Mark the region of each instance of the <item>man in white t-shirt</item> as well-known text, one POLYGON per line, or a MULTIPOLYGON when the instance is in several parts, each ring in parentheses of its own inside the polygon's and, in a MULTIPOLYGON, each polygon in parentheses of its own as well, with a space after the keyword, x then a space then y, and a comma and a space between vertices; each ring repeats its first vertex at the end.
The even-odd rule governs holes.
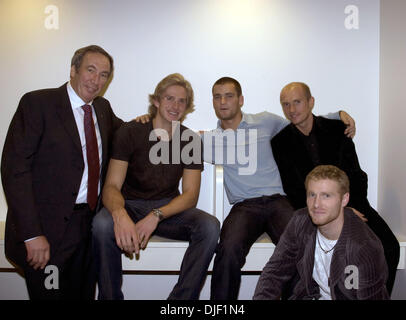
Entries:
POLYGON ((366 224, 354 214, 351 209, 345 208, 349 200, 349 181, 345 172, 332 165, 322 165, 316 167, 307 175, 305 183, 307 202, 307 207, 297 211, 285 230, 272 256, 264 268, 255 290, 254 299, 279 299, 284 286, 296 275, 293 292, 290 299, 350 300, 379 299, 390 299, 385 285, 388 274, 387 266, 381 242, 366 224))

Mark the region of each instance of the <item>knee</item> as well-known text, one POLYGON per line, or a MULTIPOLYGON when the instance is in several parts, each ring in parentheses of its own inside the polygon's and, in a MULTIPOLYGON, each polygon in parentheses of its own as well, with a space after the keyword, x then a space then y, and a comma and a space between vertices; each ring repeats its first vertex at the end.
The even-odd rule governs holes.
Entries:
POLYGON ((246 255, 245 251, 245 246, 242 244, 241 239, 239 239, 232 234, 228 236, 223 233, 221 235, 220 241, 217 248, 217 256, 225 258, 238 264, 242 261, 244 261, 246 255))
POLYGON ((218 245, 216 250, 215 263, 216 266, 221 266, 227 268, 237 269, 238 267, 240 270, 245 263, 246 259, 246 254, 244 250, 241 246, 236 243, 227 240, 221 239, 218 245))
POLYGON ((215 217, 211 215, 209 215, 209 219, 207 219, 207 221, 205 225, 205 228, 207 236, 209 237, 211 241, 217 244, 220 234, 220 224, 219 220, 215 217))
POLYGON ((199 220, 197 230, 198 228, 198 232, 203 238, 204 236, 205 240, 212 244, 217 244, 219 238, 220 232, 220 223, 217 218, 211 215, 205 213, 204 218, 200 219, 199 220))
POLYGON ((114 223, 112 219, 111 215, 107 209, 103 207, 103 209, 99 211, 93 219, 92 226, 92 232, 93 238, 100 239, 106 238, 111 236, 113 234, 114 237, 114 223))

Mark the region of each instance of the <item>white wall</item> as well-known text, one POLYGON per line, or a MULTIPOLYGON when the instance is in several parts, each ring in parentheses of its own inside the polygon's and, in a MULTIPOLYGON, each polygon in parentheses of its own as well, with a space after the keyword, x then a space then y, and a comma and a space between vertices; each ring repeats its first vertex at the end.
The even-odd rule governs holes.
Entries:
POLYGON ((379 146, 379 208, 387 213, 387 219, 395 231, 406 238, 406 217, 405 213, 406 201, 404 194, 406 187, 406 172, 405 168, 406 158, 404 143, 406 110, 405 106, 406 94, 405 86, 406 72, 406 43, 403 38, 406 30, 406 22, 404 18, 406 11, 406 2, 402 0, 390 0, 381 2, 381 36, 380 79, 379 146))
MULTIPOLYGON (((210 91, 212 83, 221 76, 230 75, 240 80, 246 99, 245 112, 257 112, 265 109, 282 115, 278 99, 281 86, 295 80, 308 82, 316 99, 315 113, 325 113, 343 107, 350 112, 357 121, 358 132, 355 141, 362 166, 369 175, 370 183, 369 193, 371 202, 375 205, 377 197, 378 114, 379 0, 344 1, 340 0, 260 0, 252 1, 242 0, 156 1, 64 0, 1 0, 0 5, 0 37, 2 45, 0 64, 3 75, 1 93, 0 146, 3 145, 9 123, 22 94, 33 89, 59 86, 68 79, 71 57, 75 49, 93 43, 101 45, 114 56, 116 68, 114 78, 105 95, 111 102, 116 113, 126 120, 146 112, 147 96, 164 76, 173 72, 180 72, 191 81, 196 93, 196 111, 186 121, 186 125, 195 128, 213 128, 217 120, 212 109, 210 91), (344 8, 349 4, 358 5, 360 20, 359 30, 346 30, 344 8), (44 10, 51 3, 59 9, 59 29, 46 30, 44 23, 51 15, 44 10)), ((6 205, 2 197, 0 203, 0 219, 5 219, 6 205)))
MULTIPOLYGON (((385 213, 385 218, 394 231, 406 241, 406 217, 405 213, 406 203, 405 193, 406 187, 406 173, 405 169, 406 157, 404 144, 405 134, 405 127, 404 120, 406 116, 405 102, 406 98, 405 82, 406 76, 406 43, 404 39, 406 28, 406 22, 404 18, 406 11, 406 0, 386 0, 381 2, 380 55, 380 91, 379 134, 379 194, 378 201, 380 213, 385 213)), ((399 269, 393 293, 393 297, 406 297, 406 271, 399 269)))
MULTIPOLYGON (((378 168, 379 74, 379 0, 255 0, 194 0, 115 1, 105 0, 1 0, 0 5, 0 37, 2 46, 0 64, 3 75, 1 85, 0 147, 3 145, 9 123, 22 94, 33 89, 58 86, 68 80, 71 57, 75 49, 90 44, 99 44, 115 57, 115 76, 105 95, 111 102, 116 113, 126 121, 147 111, 147 97, 161 78, 172 72, 180 72, 193 83, 196 99, 196 111, 184 122, 189 127, 203 129, 215 127, 216 121, 211 102, 211 85, 221 76, 227 75, 237 78, 243 86, 246 112, 271 111, 282 115, 279 99, 280 89, 290 81, 303 81, 309 84, 316 99, 315 113, 326 113, 344 107, 357 121, 357 135, 354 139, 362 167, 369 174, 369 198, 373 206, 377 205, 378 168), (359 11, 359 29, 348 30, 343 24, 348 15, 343 11, 347 5, 355 5, 359 11), (50 14, 43 11, 50 4, 55 5, 60 13, 58 30, 47 30, 43 21, 48 21, 50 14)), ((6 217, 6 202, 0 197, 0 221, 6 217)), ((202 185, 202 197, 207 198, 211 190, 202 185)), ((385 216, 393 213, 389 210, 384 212, 385 216)))

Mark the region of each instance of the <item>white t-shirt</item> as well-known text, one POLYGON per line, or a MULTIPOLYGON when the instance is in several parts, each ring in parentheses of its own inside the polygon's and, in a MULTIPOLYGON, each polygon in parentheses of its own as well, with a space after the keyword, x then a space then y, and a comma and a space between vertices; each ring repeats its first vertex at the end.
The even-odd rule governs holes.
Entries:
POLYGON ((330 273, 330 268, 331 260, 333 255, 334 249, 333 249, 337 241, 338 240, 330 240, 326 238, 317 230, 316 240, 315 255, 313 273, 313 278, 319 286, 321 295, 320 300, 331 300, 331 295, 330 288, 328 282, 329 277, 330 273), (325 253, 320 247, 320 243, 323 249, 329 253, 325 253))

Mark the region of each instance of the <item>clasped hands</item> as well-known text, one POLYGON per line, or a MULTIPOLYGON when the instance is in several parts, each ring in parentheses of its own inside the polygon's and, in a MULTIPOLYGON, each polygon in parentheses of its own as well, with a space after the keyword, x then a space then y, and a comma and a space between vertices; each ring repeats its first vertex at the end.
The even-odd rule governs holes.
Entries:
POLYGON ((138 256, 140 249, 145 249, 145 248, 152 234, 156 228, 159 222, 157 217, 155 217, 151 212, 147 216, 135 223, 131 219, 125 209, 122 209, 117 215, 117 213, 113 215, 114 225, 114 230, 116 242, 117 246, 122 250, 129 254, 136 253, 138 256))

